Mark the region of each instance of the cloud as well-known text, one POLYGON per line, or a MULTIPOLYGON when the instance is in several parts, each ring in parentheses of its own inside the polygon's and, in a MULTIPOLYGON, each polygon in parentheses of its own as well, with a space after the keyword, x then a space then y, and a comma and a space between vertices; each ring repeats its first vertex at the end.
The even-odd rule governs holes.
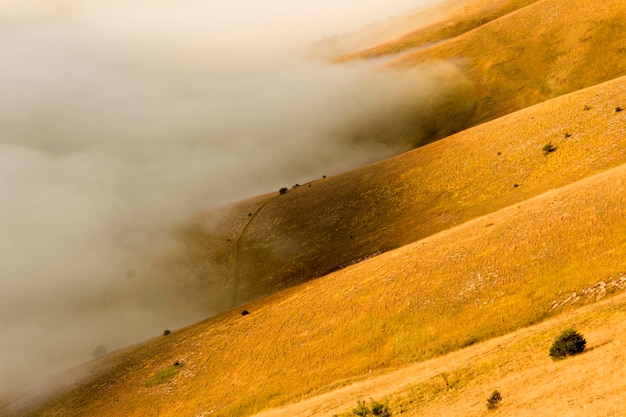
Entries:
MULTIPOLYGON (((381 12, 380 1, 304 2, 238 0, 230 2, 198 1, 7 0, 0 7, 0 211, 0 322, 5 336, 0 351, 0 397, 19 384, 90 358, 92 349, 102 344, 111 350, 210 315, 211 307, 186 302, 185 297, 199 289, 173 278, 159 262, 180 248, 170 231, 193 214, 221 204, 381 158, 406 147, 408 142, 393 142, 398 129, 377 128, 373 138, 359 129, 362 120, 379 120, 382 127, 390 114, 412 108, 451 85, 464 84, 462 77, 443 83, 438 70, 411 76, 410 90, 397 74, 389 74, 361 65, 335 66, 302 58, 299 48, 330 33, 353 30, 371 20, 406 11, 420 3, 401 0, 385 4, 381 12)), ((458 71, 449 63, 441 63, 448 73, 458 71)))

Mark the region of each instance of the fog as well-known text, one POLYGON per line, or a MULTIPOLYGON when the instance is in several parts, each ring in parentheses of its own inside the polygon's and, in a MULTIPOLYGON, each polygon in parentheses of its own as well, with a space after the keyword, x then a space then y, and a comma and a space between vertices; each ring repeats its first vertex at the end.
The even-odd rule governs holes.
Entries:
POLYGON ((362 120, 381 121, 395 113, 420 111, 418 104, 447 87, 456 70, 452 63, 434 63, 417 76, 375 70, 369 65, 334 65, 306 58, 306 46, 321 38, 356 30, 369 23, 414 10, 433 0, 267 1, 163 0, 4 0, 0 5, 0 311, 0 399, 15 388, 87 359, 99 344, 110 351, 214 314, 210 306, 189 305, 176 290, 180 283, 163 272, 160 262, 179 247, 170 232, 188 217, 209 208, 354 167, 407 148, 409 132, 378 129, 374 138, 357 127, 362 120))

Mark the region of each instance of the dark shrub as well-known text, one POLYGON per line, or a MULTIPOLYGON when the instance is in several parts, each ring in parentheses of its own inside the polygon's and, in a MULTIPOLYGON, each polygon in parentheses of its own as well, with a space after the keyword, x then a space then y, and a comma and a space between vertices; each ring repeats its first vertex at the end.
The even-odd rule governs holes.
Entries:
POLYGON ((352 414, 358 416, 364 417, 370 415, 382 417, 391 417, 392 414, 389 405, 388 407, 388 402, 382 403, 372 400, 369 406, 364 402, 357 401, 357 408, 353 409, 352 414))
POLYGON ((582 335, 572 329, 567 329, 560 334, 555 340, 549 351, 550 357, 554 360, 559 360, 569 356, 576 355, 581 353, 585 350, 586 341, 582 335))
POLYGON ((487 409, 490 410, 494 410, 498 408, 499 404, 502 399, 502 397, 499 391, 495 390, 487 400, 487 409))
POLYGON ((289 190, 286 187, 282 187, 279 191, 280 194, 284 194, 289 190))
POLYGON ((557 150, 557 148, 550 142, 547 143, 547 144, 543 146, 542 150, 544 154, 544 155, 548 155, 548 154, 553 152, 557 150))
POLYGON ((353 413, 354 415, 364 417, 371 413, 371 410, 367 406, 365 402, 357 401, 357 408, 353 409, 353 413))
POLYGON ((106 354, 107 352, 106 346, 100 345, 93 350, 92 355, 94 359, 102 356, 106 354))
POLYGON ((618 106, 615 108, 615 112, 619 112, 623 111, 623 108, 622 108, 618 106))
POLYGON ((243 310, 241 313, 242 316, 245 316, 250 314, 250 312, 246 310, 243 310))
POLYGON ((164 329, 163 335, 166 336, 170 334, 172 332, 168 329, 166 329, 165 331, 164 329))
POLYGON ((383 403, 379 403, 376 401, 372 400, 371 405, 371 410, 373 415, 376 416, 385 417, 389 417, 391 416, 391 412, 387 402, 383 403))

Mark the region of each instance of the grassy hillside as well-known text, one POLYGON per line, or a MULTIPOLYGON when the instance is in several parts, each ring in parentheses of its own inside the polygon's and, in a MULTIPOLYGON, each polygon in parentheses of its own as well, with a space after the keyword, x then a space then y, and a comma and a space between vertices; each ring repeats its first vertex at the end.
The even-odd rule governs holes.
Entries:
POLYGON ((219 275, 224 290, 233 294, 232 301, 243 301, 320 276, 339 268, 425 237, 480 216, 626 162, 626 150, 623 140, 626 112, 615 112, 617 106, 626 107, 626 78, 622 78, 568 95, 473 128, 432 144, 378 163, 291 189, 282 196, 278 193, 253 201, 231 207, 229 223, 221 222, 219 232, 214 232, 208 217, 190 227, 193 238, 188 241, 192 252, 198 256, 184 261, 199 279, 208 280, 219 275), (546 156, 541 150, 549 141, 558 149, 546 156), (221 265, 220 275, 215 273, 214 264, 221 265))
POLYGON ((21 410, 0 415, 49 416, 62 412, 72 415, 178 416, 183 415, 246 415, 336 388, 353 380, 408 363, 425 360, 538 322, 576 305, 591 302, 600 294, 589 290, 603 280, 605 295, 615 289, 626 272, 626 164, 473 220, 330 275, 246 305, 251 314, 243 316, 237 311, 227 312, 205 322, 99 361, 75 387, 49 401, 43 409, 21 410), (156 373, 174 371, 173 379, 159 385, 147 386, 156 373), (171 367, 176 362, 182 363, 178 370, 171 367))
POLYGON ((415 12, 408 15, 402 15, 376 21, 359 30, 345 33, 336 33, 321 39, 310 45, 308 52, 313 58, 332 59, 338 56, 357 50, 370 47, 383 42, 390 41, 411 31, 418 27, 428 26, 432 24, 445 19, 452 14, 456 14, 463 10, 467 10, 466 0, 443 0, 421 8, 415 12))
POLYGON ((362 51, 347 53, 335 59, 338 63, 358 59, 368 59, 403 53, 414 49, 429 47, 436 43, 454 38, 476 28, 540 0, 470 0, 458 5, 451 2, 443 2, 438 6, 448 12, 429 24, 419 24, 423 22, 415 22, 413 27, 418 29, 409 30, 397 38, 362 51))
POLYGON ((622 416, 624 405, 626 357, 623 350, 626 342, 626 296, 622 295, 567 313, 533 326, 452 353, 346 386, 301 402, 261 413, 259 417, 334 415, 347 416, 359 401, 368 401, 372 397, 380 402, 387 400, 394 414, 428 417, 449 416, 487 416, 495 413, 486 409, 486 400, 496 388, 503 397, 497 412, 498 416, 526 416, 530 415, 563 416, 622 416), (549 348, 556 335, 567 328, 575 328, 586 337, 587 347, 583 355, 554 363, 548 356, 549 348))
MULTIPOLYGON (((620 0, 577 0, 566 2, 559 0, 542 0, 535 2, 500 2, 498 11, 506 11, 526 3, 532 4, 491 21, 486 17, 480 26, 445 41, 428 48, 404 55, 388 64, 393 67, 402 68, 418 66, 433 60, 451 60, 459 64, 476 86, 478 103, 469 125, 476 124, 572 91, 578 90, 626 74, 626 3, 620 0)), ((426 38, 417 37, 409 42, 405 37, 352 56, 356 58, 374 57, 404 49, 409 45, 438 40, 444 35, 427 28, 416 33, 425 33, 426 38)), ((473 28, 482 16, 496 17, 500 12, 485 13, 479 6, 476 13, 450 21, 463 27, 473 28)), ((443 27, 454 28, 456 24, 443 27)))
POLYGON ((390 67, 414 67, 437 58, 457 62, 475 84, 478 95, 474 127, 418 149, 356 170, 248 200, 195 218, 181 233, 184 252, 166 264, 207 291, 193 296, 222 307, 251 302, 197 324, 105 356, 73 370, 0 409, 0 417, 90 416, 244 416, 265 412, 270 415, 329 415, 349 412, 359 399, 389 399, 393 409, 411 415, 486 415, 485 398, 496 388, 503 393, 501 415, 614 415, 623 409, 625 295, 616 295, 626 288, 626 109, 626 77, 611 79, 625 73, 626 5, 619 1, 477 0, 466 5, 463 22, 454 18, 350 58, 365 58, 398 51, 448 36, 452 38, 391 61, 390 67), (572 324, 587 336, 590 349, 584 355, 555 364, 546 355, 553 336, 572 324))

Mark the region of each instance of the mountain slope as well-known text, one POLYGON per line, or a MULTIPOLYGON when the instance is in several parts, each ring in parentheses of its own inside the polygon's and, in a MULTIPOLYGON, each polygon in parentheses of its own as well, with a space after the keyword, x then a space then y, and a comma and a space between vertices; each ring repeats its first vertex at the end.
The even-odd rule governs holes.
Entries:
POLYGON ((227 312, 205 322, 95 362, 78 381, 71 381, 70 390, 45 402, 42 408, 22 409, 17 404, 0 415, 41 416, 64 414, 90 416, 113 415, 137 416, 216 415, 245 415, 332 389, 367 374, 434 357, 533 324, 577 304, 595 301, 596 293, 587 291, 600 281, 619 284, 626 271, 626 164, 476 219, 325 277, 246 305, 251 314, 243 316, 237 311, 227 312), (177 361, 183 364, 178 374, 167 383, 149 387, 145 384, 157 373, 168 369, 177 361), (591 295, 571 300, 571 293, 591 295))
POLYGON ((462 2, 461 6, 452 2, 443 2, 437 7, 447 9, 447 13, 432 23, 424 25, 416 24, 412 27, 419 29, 411 30, 392 40, 359 52, 353 52, 342 55, 335 61, 342 62, 357 59, 369 59, 398 54, 418 48, 427 48, 436 43, 457 37, 487 23, 534 3, 540 0, 474 0, 462 2))
MULTIPOLYGON (((244 201, 241 209, 228 208, 240 218, 233 228, 221 224, 219 233, 214 232, 211 219, 203 219, 189 228, 195 233, 189 241, 189 251, 200 255, 181 262, 195 271, 214 271, 213 263, 221 264, 223 276, 220 287, 235 302, 248 300, 325 274, 333 270, 414 241, 461 223, 626 162, 626 149, 623 145, 626 112, 615 112, 616 106, 626 107, 626 77, 546 102, 457 134, 435 143, 375 164, 294 188, 285 193, 266 196, 253 211, 244 201), (558 149, 546 156, 541 150, 549 141, 558 149), (231 262, 215 262, 226 258, 231 262)), ((213 275, 198 274, 198 279, 210 280, 213 275)))
MULTIPOLYGON (((476 124, 572 91, 587 87, 626 74, 626 4, 619 0, 598 1, 580 0, 565 2, 558 0, 541 0, 507 14, 448 40, 391 61, 388 66, 399 68, 418 66, 433 60, 451 60, 459 65, 476 85, 478 103, 469 125, 476 124)), ((361 59, 394 52, 404 47, 407 39, 401 38, 374 49, 352 56, 361 59)), ((473 22, 478 17, 471 15, 466 18, 473 22)))
MULTIPOLYGON (((521 416, 525 411, 580 414, 580 407, 595 403, 596 416, 620 410, 623 373, 610 365, 625 363, 621 353, 606 353, 622 346, 624 298, 599 306, 582 307, 626 288, 626 110, 626 78, 619 78, 546 101, 553 96, 624 73, 621 55, 624 5, 614 1, 561 3, 551 0, 540 0, 432 47, 400 58, 390 66, 416 66, 432 58, 466 57, 465 68, 476 83, 479 98, 474 123, 535 103, 539 104, 477 126, 411 152, 337 176, 241 202, 197 218, 182 233, 187 242, 186 252, 170 265, 187 270, 184 277, 204 283, 206 301, 227 294, 222 306, 257 300, 197 324, 108 355, 76 369, 0 409, 0 416, 243 416, 302 401, 370 379, 413 363, 420 373, 406 385, 373 393, 392 396, 393 406, 412 415, 485 415, 484 402, 491 389, 502 389, 505 399, 501 413, 521 416), (592 351, 564 365, 545 361, 546 345, 564 323, 573 323, 589 332, 592 351), (538 379, 551 371, 582 384, 563 394, 566 383, 538 379), (600 386, 593 385, 593 365, 608 365, 600 386), (556 321, 498 339, 492 339, 552 318, 556 321), (557 407, 549 402, 565 396, 568 402, 557 407), (524 390, 537 379, 543 384, 532 390, 524 390), (597 399, 608 398, 604 409, 597 399), (259 296, 295 286, 263 298, 259 296)), ((347 411, 357 397, 338 393, 328 411, 347 411)))
POLYGON ((298 403, 260 413, 258 417, 340 415, 356 407, 357 402, 372 398, 379 400, 387 399, 394 414, 428 417, 449 416, 483 416, 493 414, 486 407, 486 400, 496 388, 504 396, 498 410, 500 416, 554 415, 565 416, 578 416, 583 409, 585 416, 621 415, 623 408, 623 393, 626 388, 625 382, 626 356, 623 351, 626 340, 626 295, 622 295, 581 308, 542 323, 433 359, 401 368, 395 371, 352 384, 298 403), (565 328, 575 328, 586 337, 587 347, 583 355, 554 363, 548 356, 549 347, 556 336, 565 328))

